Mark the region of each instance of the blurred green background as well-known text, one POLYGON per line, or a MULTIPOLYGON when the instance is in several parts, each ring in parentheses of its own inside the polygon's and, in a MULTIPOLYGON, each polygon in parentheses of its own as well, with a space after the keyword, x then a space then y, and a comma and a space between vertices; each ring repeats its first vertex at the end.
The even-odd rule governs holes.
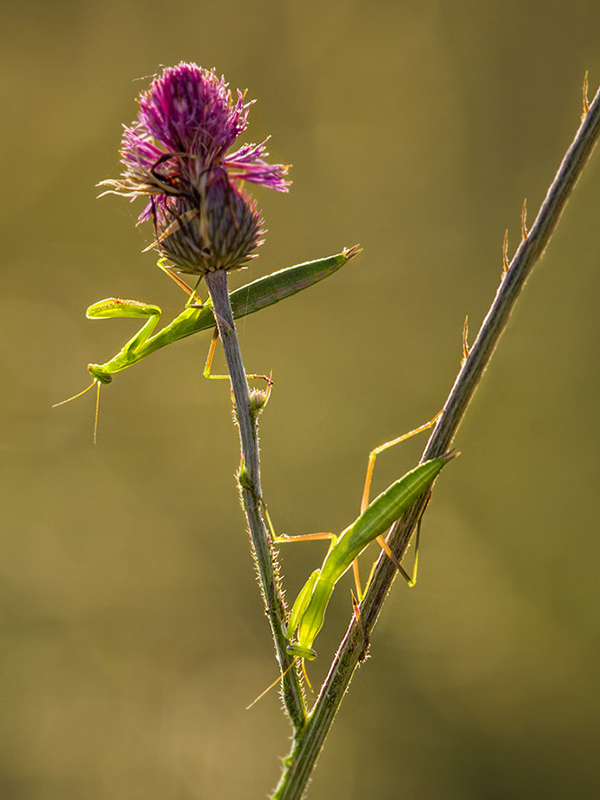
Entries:
MULTIPOLYGON (((2 464, 0 717, 2 800, 168 800, 261 798, 275 785, 290 733, 274 691, 248 713, 244 708, 277 674, 232 476, 239 458, 227 387, 201 378, 208 336, 177 344, 118 377, 102 393, 98 447, 92 446, 93 396, 54 410, 50 406, 87 385, 86 363, 107 360, 137 328, 129 321, 89 322, 83 314, 90 303, 114 295, 159 303, 170 320, 184 300, 143 250, 152 232, 133 225, 142 206, 112 196, 98 201, 96 182, 117 175, 121 126, 136 115, 135 97, 158 67, 192 59, 257 97, 246 142, 272 135, 271 159, 293 164, 290 196, 255 190, 270 232, 251 271, 233 276, 232 284, 360 242, 365 253, 323 285, 239 324, 248 371, 273 371, 277 385, 261 423, 264 489, 275 525, 285 533, 342 529, 357 513, 368 450, 431 417, 441 407, 460 363, 462 322, 468 313, 472 339, 499 283, 503 230, 510 228, 511 254, 519 241, 521 203, 526 195, 531 221, 580 121, 583 72, 590 70, 591 95, 600 81, 600 4, 589 2, 313 2, 26 2, 2 7, 3 262, 1 278, 2 464)), ((600 543, 596 534, 600 153, 596 153, 520 303, 455 441, 463 456, 440 479, 424 526, 418 587, 411 592, 398 580, 372 640, 371 658, 356 675, 315 773, 310 800, 408 797, 420 800, 598 796, 600 543)), ((310 675, 317 684, 351 615, 348 577, 335 594, 310 675)), ((323 555, 317 543, 281 553, 290 600, 323 555)), ((378 491, 414 464, 425 439, 399 448, 379 459, 375 487, 378 491)))

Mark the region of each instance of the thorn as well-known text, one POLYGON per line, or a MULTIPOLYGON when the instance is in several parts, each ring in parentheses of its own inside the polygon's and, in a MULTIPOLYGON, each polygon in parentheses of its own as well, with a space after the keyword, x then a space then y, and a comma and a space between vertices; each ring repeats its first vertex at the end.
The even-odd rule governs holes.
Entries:
POLYGON ((521 218, 522 241, 525 241, 527 239, 528 233, 526 225, 527 207, 527 201, 525 197, 523 204, 521 218))
POLYGON ((503 248, 503 264, 502 277, 503 279, 509 269, 510 264, 509 263, 507 254, 508 248, 508 230, 507 228, 504 235, 503 248))
POLYGON ((589 111, 588 86, 588 71, 586 70, 584 78, 583 87, 583 111, 581 119, 583 121, 587 115, 589 111))
POLYGON ((470 348, 468 342, 468 316, 467 314, 463 327, 463 355, 461 361, 461 367, 463 366, 468 358, 470 352, 470 348))
POLYGON ((361 655, 359 657, 359 661, 363 662, 366 660, 370 643, 369 636, 361 615, 359 604, 351 589, 351 594, 353 610, 353 615, 357 624, 361 629, 363 644, 361 655))

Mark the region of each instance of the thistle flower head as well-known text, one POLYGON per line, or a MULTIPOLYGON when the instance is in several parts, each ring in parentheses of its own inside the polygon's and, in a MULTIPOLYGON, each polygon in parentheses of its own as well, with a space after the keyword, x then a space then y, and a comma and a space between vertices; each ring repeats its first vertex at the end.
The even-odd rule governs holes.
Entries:
POLYGON ((252 256, 252 252, 261 242, 262 218, 255 204, 237 183, 244 180, 285 192, 289 185, 285 178, 287 166, 268 164, 265 143, 244 145, 233 153, 227 153, 245 129, 250 105, 238 89, 235 101, 223 78, 194 64, 181 62, 178 66, 165 69, 139 97, 138 119, 124 130, 121 153, 124 169, 120 178, 102 182, 111 188, 106 191, 135 199, 141 196, 150 198, 138 221, 152 220, 155 228, 155 248, 181 271, 200 275, 216 269, 234 269, 243 266, 252 256))

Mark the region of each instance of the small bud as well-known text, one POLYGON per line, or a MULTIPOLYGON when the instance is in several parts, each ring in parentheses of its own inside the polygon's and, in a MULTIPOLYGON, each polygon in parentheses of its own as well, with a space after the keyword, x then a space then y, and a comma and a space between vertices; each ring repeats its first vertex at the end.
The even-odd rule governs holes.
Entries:
POLYGON ((251 388, 249 396, 249 402, 250 412, 253 418, 256 418, 263 410, 267 404, 270 396, 272 383, 269 381, 268 388, 263 390, 255 388, 251 388))
POLYGON ((236 476, 238 481, 239 486, 243 489, 246 489, 250 491, 254 491, 254 485, 251 479, 248 471, 243 461, 239 468, 236 476))

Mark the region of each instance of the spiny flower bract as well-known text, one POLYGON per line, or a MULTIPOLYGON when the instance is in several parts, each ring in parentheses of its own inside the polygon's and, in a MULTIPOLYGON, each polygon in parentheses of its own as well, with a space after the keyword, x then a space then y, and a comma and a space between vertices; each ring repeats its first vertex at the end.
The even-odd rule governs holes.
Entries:
POLYGON ((287 166, 268 164, 265 143, 244 145, 231 154, 227 153, 246 126, 250 104, 238 89, 235 101, 223 78, 192 63, 181 62, 178 66, 165 69, 139 97, 138 119, 124 130, 121 152, 124 169, 120 179, 104 181, 110 192, 134 199, 141 196, 150 198, 138 221, 152 220, 155 226, 155 248, 180 271, 199 274, 218 269, 236 269, 247 263, 256 247, 261 244, 262 218, 254 202, 237 182, 243 180, 284 192, 288 191, 287 166))

